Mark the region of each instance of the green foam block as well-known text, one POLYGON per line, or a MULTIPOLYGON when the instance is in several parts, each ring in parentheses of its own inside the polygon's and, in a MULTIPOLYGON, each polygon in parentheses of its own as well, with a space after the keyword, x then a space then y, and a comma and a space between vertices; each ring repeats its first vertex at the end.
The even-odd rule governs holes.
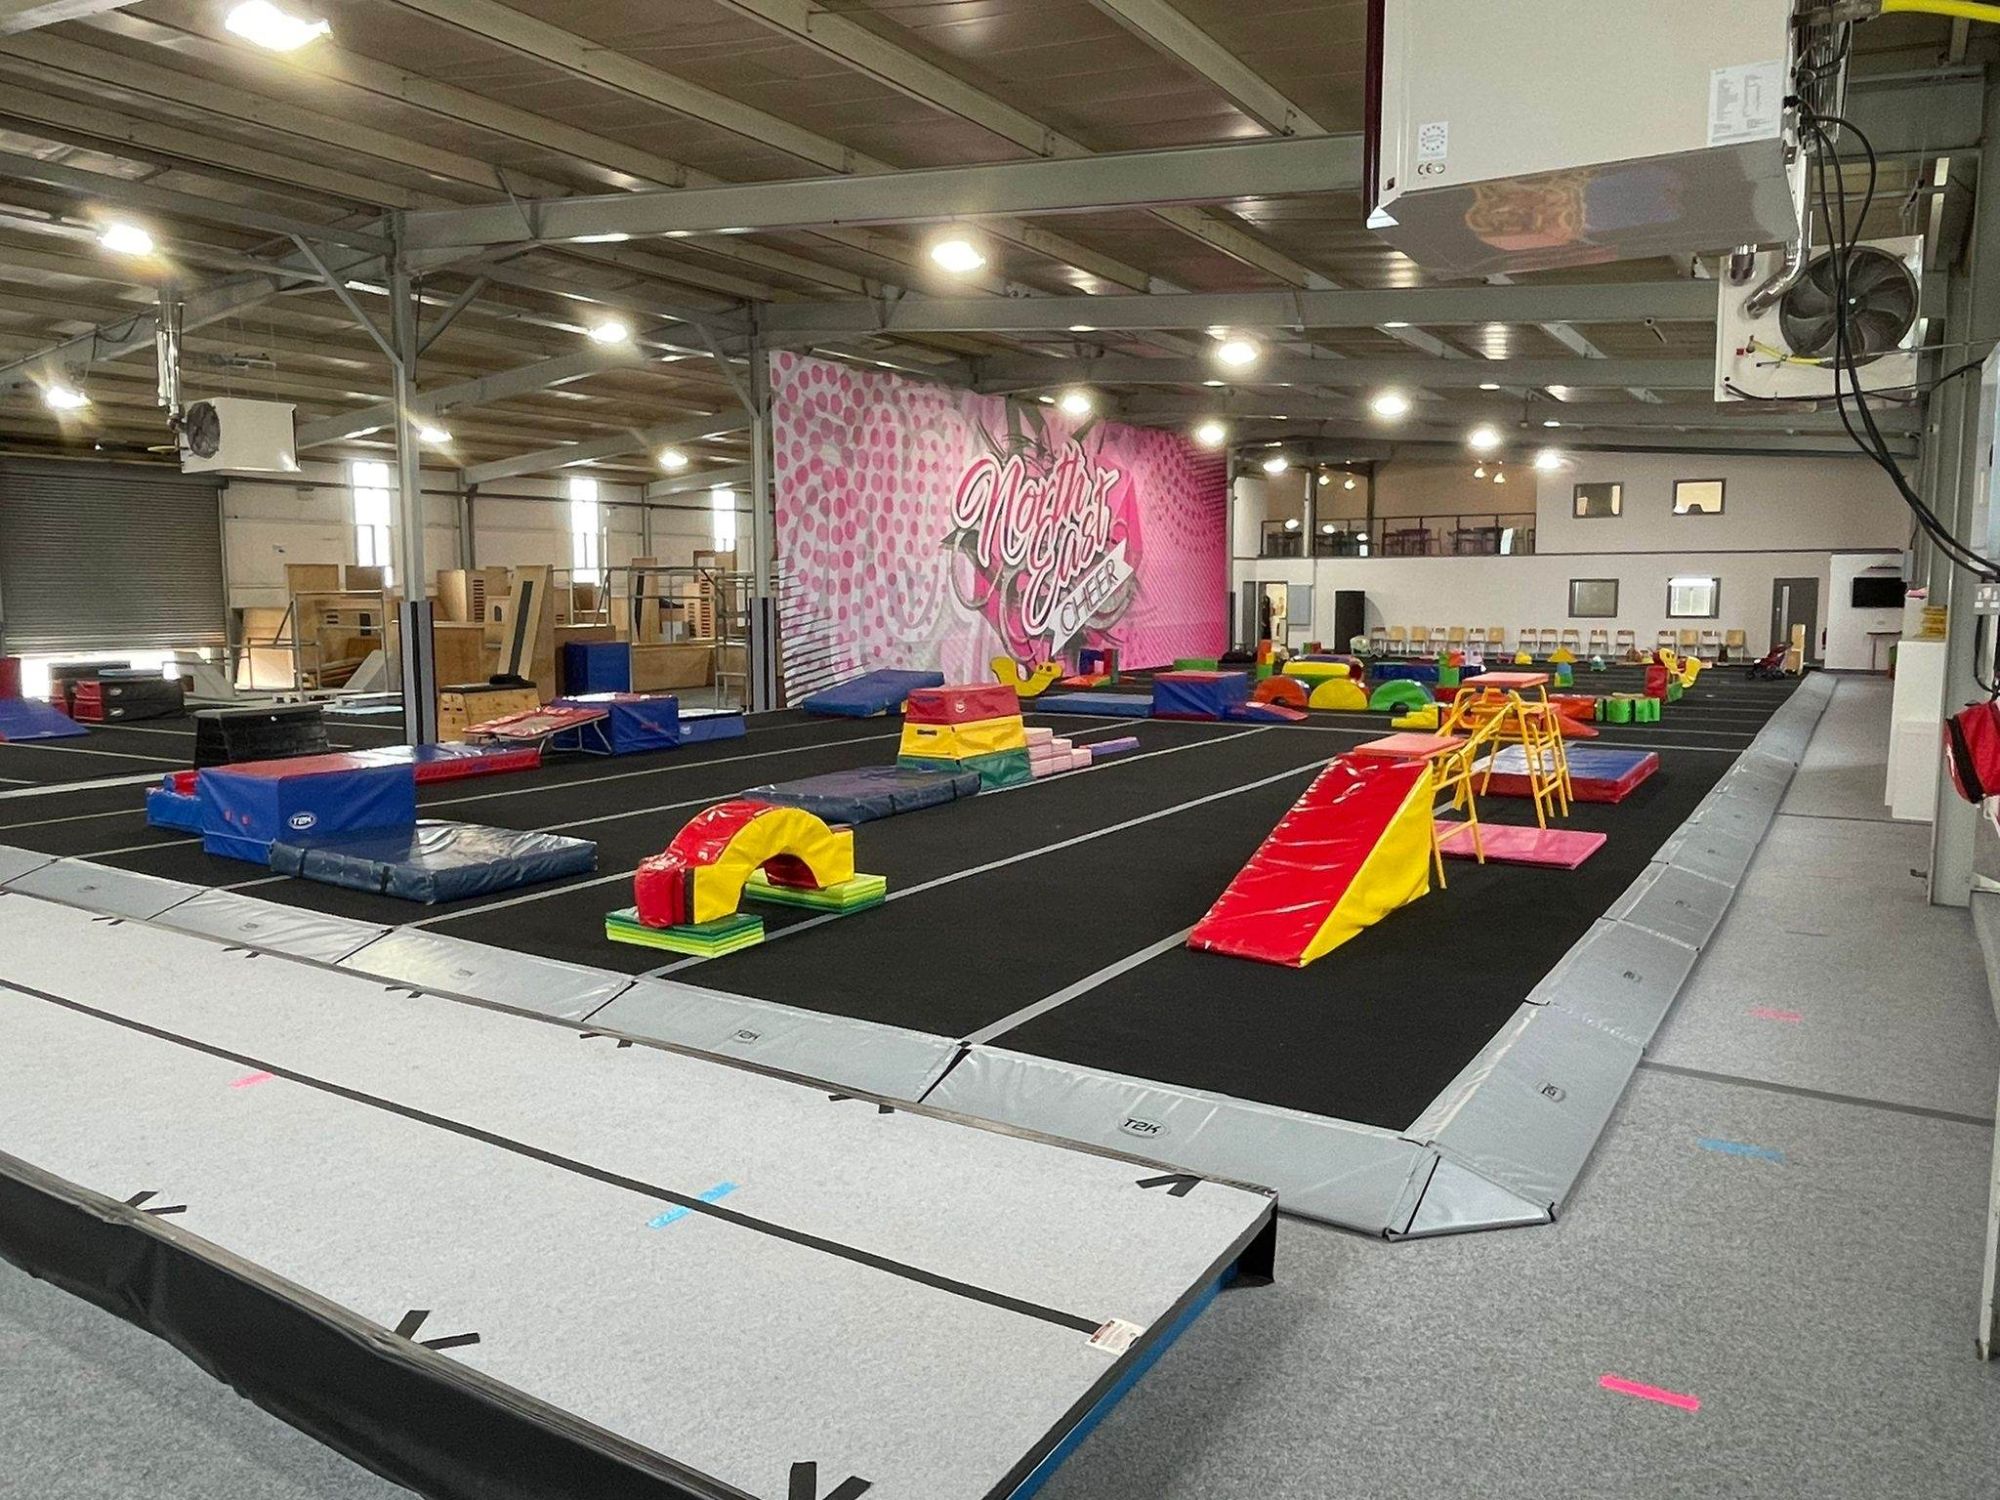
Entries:
POLYGON ((1032 780, 1032 765, 1029 749, 1021 748, 968 757, 960 762, 961 769, 976 771, 981 778, 981 790, 991 790, 1001 787, 1024 784, 1032 780))
POLYGON ((702 957, 714 957, 759 944, 765 939, 763 918, 747 913, 737 913, 708 923, 682 925, 659 928, 647 926, 639 921, 634 906, 606 914, 605 935, 613 941, 702 957))
POLYGON ((839 912, 852 912, 881 904, 886 899, 887 887, 886 876, 858 873, 848 881, 822 888, 800 888, 776 884, 760 869, 751 874, 743 892, 747 898, 792 906, 839 912))

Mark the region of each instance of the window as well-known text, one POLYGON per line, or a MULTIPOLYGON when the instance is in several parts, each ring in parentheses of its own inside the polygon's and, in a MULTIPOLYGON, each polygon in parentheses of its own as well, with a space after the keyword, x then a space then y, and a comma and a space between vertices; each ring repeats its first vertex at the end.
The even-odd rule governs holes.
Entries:
POLYGON ((1578 518, 1616 517, 1622 513, 1622 483, 1618 482, 1578 483, 1574 489, 1574 515, 1578 518))
POLYGON ((737 542, 736 492, 727 485, 711 486, 711 532, 713 549, 719 552, 734 552, 737 542))
POLYGON ((1614 618, 1618 613, 1619 579, 1572 579, 1570 583, 1569 616, 1573 618, 1614 618))
POLYGON ((1712 577, 1676 577, 1669 580, 1667 615, 1671 618, 1714 618, 1718 615, 1719 597, 1719 579, 1712 577))
POLYGON ((1724 481, 1720 479, 1682 480, 1674 482, 1673 513, 1677 515, 1700 514, 1722 514, 1724 507, 1724 481))
POLYGON ((602 576, 602 524, 598 480, 585 477, 571 477, 567 486, 570 514, 572 582, 600 583, 602 576))
POLYGON ((349 464, 355 544, 355 560, 358 565, 382 567, 385 587, 394 583, 391 549, 392 491, 391 467, 385 462, 358 461, 349 464))

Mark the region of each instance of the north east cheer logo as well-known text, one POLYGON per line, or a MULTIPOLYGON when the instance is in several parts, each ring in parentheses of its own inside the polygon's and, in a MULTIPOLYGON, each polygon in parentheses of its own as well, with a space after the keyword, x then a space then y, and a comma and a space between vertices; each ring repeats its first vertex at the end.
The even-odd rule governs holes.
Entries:
POLYGON ((970 566, 954 572, 954 586, 963 605, 983 613, 1000 632, 1009 651, 1020 658, 1058 655, 1090 628, 1106 628, 1123 612, 1134 592, 1135 566, 1130 556, 1132 523, 1121 513, 1122 470, 1097 463, 1073 438, 1052 449, 1036 446, 978 457, 964 471, 954 491, 947 542, 970 566))

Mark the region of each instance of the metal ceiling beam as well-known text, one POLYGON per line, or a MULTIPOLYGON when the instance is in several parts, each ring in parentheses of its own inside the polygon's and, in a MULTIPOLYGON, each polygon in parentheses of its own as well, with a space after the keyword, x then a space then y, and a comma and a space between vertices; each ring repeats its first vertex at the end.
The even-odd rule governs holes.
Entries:
POLYGON ((1431 327, 1483 323, 1663 321, 1709 322, 1716 315, 1716 284, 1689 280, 1665 282, 1534 284, 1359 290, 978 299, 906 297, 893 303, 803 302, 772 305, 760 311, 761 332, 772 342, 899 333, 1200 330, 1214 325, 1246 330, 1366 328, 1397 320, 1431 327))
POLYGON ((667 445, 685 443, 743 430, 748 424, 748 417, 727 411, 708 417, 690 418, 644 430, 635 430, 592 441, 561 446, 468 467, 462 471, 463 482, 470 487, 502 479, 551 471, 597 459, 605 459, 667 445))
MULTIPOLYGON (((1813 455, 1869 462, 1845 437, 1746 432, 1684 434, 1645 429, 1605 429, 1577 435, 1558 444, 1523 444, 1513 461, 1518 470, 1528 449, 1552 446, 1564 451, 1669 452, 1785 456, 1813 455)), ((1313 457, 1332 463, 1361 456, 1361 446, 1382 441, 1382 431, 1359 424, 1278 424, 1246 431, 1238 436, 1243 446, 1267 449, 1275 443, 1301 463, 1313 457)), ((1451 429, 1438 429, 1428 432, 1398 432, 1393 439, 1398 452, 1417 447, 1467 457, 1461 432, 1451 429)), ((1914 456, 1918 442, 1911 437, 1890 437, 1885 440, 1897 456, 1914 456)), ((1495 493, 1503 498, 1513 486, 1495 493)))
MULTIPOLYGON (((1229 377, 1231 387, 1264 388, 1275 386, 1375 387, 1402 385, 1467 389, 1489 382, 1528 387, 1558 385, 1617 389, 1640 383, 1660 389, 1711 390, 1715 368, 1709 359, 1613 360, 1563 359, 1450 360, 1405 356, 1323 360, 1266 356, 1254 373, 1229 377)), ((975 362, 975 389, 997 392, 1074 384, 1101 386, 1152 385, 1199 386, 1219 375, 1215 364, 1202 360, 1110 356, 1085 360, 1052 360, 1031 356, 997 356, 975 362)))
MULTIPOLYGON (((153 348, 157 322, 154 311, 136 309, 130 318, 107 324, 37 352, 0 365, 0 387, 29 374, 94 363, 153 348)), ((291 287, 317 283, 319 278, 306 257, 295 252, 273 262, 268 272, 215 284, 189 292, 183 299, 183 325, 188 331, 225 319, 282 294, 291 287)), ((336 272, 351 273, 379 264, 379 256, 350 248, 331 249, 322 257, 336 272)))
MULTIPOLYGON (((841 143, 626 56, 598 42, 488 0, 398 0, 404 6, 578 76, 704 122, 840 174, 880 174, 893 172, 892 166, 841 143)), ((1150 281, 1144 272, 1036 226, 1006 222, 992 224, 992 231, 1110 282, 1143 291, 1150 281)), ((735 227, 732 220, 714 228, 735 227)))
POLYGON ((641 192, 412 213, 408 219, 409 243, 413 249, 466 248, 522 242, 571 240, 600 234, 659 235, 801 229, 827 225, 938 222, 1020 214, 1061 213, 1255 196, 1335 191, 1358 184, 1361 146, 1357 137, 1339 136, 905 171, 889 174, 802 179, 684 191, 641 192))
POLYGON ((17 35, 67 21, 81 19, 128 4, 131 0, 0 0, 0 36, 17 35))
POLYGON ((279 236, 303 235, 318 241, 369 250, 379 254, 389 244, 384 236, 371 230, 328 225, 265 212, 102 173, 85 171, 13 152, 0 152, 0 178, 38 183, 92 200, 157 211, 279 236))
MULTIPOLYGON (((1242 423, 1287 421, 1353 423, 1385 438, 1433 429, 1461 433, 1471 424, 1483 422, 1533 438, 1537 444, 1559 446, 1595 429, 1828 434, 1846 436, 1839 415, 1833 411, 1771 409, 1760 403, 1512 402, 1497 393, 1471 393, 1458 400, 1422 403, 1404 419, 1393 423, 1372 419, 1358 396, 1317 397, 1297 391, 1245 392, 1141 393, 1126 399, 1125 415, 1147 423, 1181 423, 1213 418, 1242 423), (1561 421, 1555 430, 1542 426, 1545 415, 1561 421)), ((1913 407, 1871 407, 1883 432, 1900 436, 1920 432, 1920 413, 1913 407)))
POLYGON ((1221 91, 1238 109, 1278 136, 1324 134, 1324 129, 1305 111, 1164 0, 1091 0, 1092 4, 1158 50, 1180 62, 1221 91))
POLYGON ((646 486, 644 496, 648 501, 675 495, 708 491, 718 487, 735 487, 750 484, 752 477, 752 466, 746 463, 725 468, 681 475, 674 478, 654 481, 646 486))
MULTIPOLYGON (((415 410, 427 417, 439 416, 452 409, 477 407, 536 393, 610 370, 641 368, 646 362, 630 345, 592 346, 577 352, 470 381, 419 392, 415 410)), ((394 423, 396 413, 394 403, 385 401, 359 410, 305 424, 295 431, 295 445, 300 449, 356 437, 394 423)))

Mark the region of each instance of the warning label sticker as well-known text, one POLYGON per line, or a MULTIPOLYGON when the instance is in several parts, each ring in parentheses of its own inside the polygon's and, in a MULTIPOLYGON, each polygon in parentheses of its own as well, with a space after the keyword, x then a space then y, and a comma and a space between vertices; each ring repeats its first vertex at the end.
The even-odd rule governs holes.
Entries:
POLYGON ((1708 144, 1712 147, 1779 136, 1785 91, 1782 60, 1713 69, 1711 75, 1708 121, 1708 144))

